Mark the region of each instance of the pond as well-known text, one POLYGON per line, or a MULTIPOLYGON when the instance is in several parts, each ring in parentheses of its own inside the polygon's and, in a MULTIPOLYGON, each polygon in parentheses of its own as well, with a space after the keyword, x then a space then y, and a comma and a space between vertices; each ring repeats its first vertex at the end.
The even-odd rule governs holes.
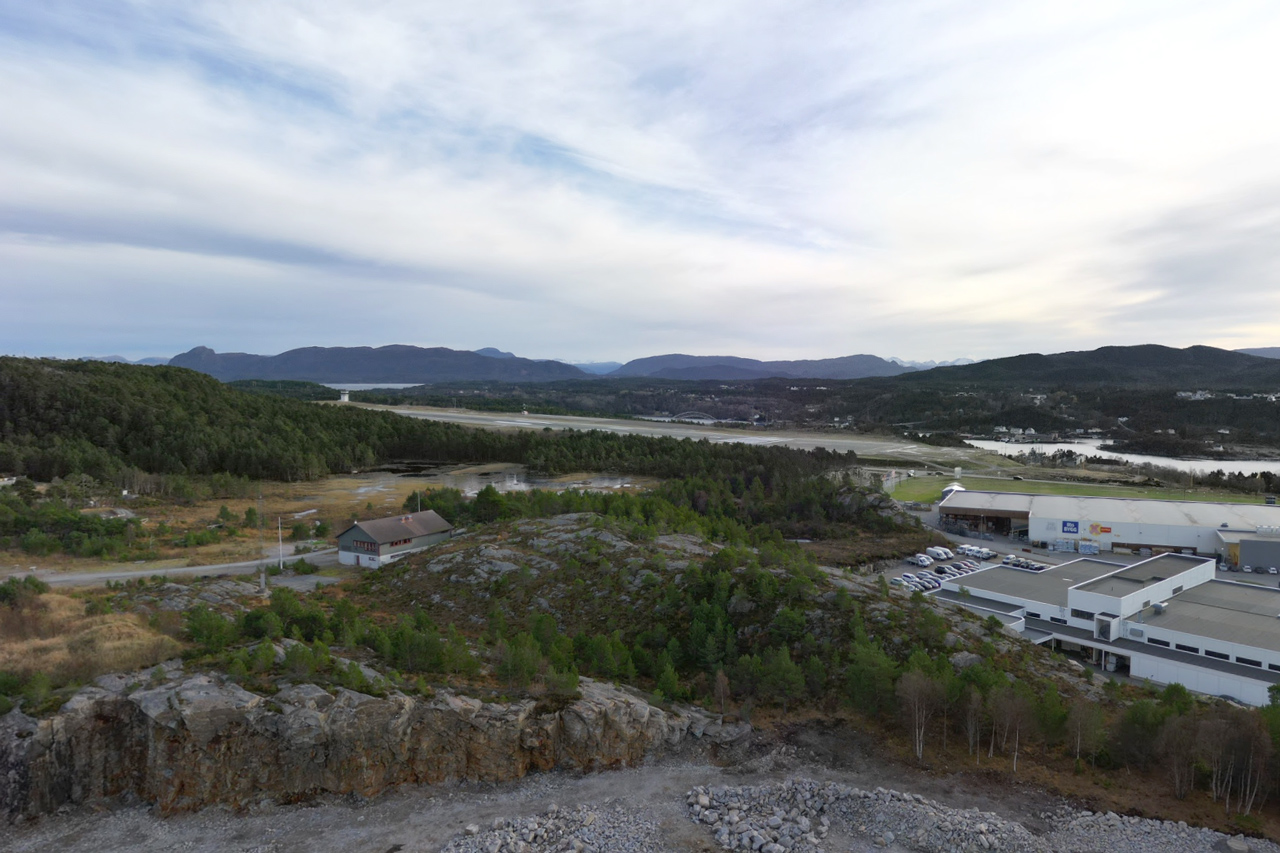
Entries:
POLYGON ((634 491, 652 488, 658 484, 659 479, 648 477, 623 476, 587 472, 555 477, 532 475, 524 466, 511 464, 467 465, 444 465, 407 461, 388 464, 371 470, 371 473, 391 474, 403 478, 411 478, 427 484, 457 489, 472 497, 489 484, 500 492, 508 492, 536 490, 559 491, 574 489, 584 491, 634 491))

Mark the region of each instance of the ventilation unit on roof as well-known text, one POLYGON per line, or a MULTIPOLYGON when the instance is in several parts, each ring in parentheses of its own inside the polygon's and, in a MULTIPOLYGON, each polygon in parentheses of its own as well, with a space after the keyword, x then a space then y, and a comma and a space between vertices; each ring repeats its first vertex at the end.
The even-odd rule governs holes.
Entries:
POLYGON ((1280 535, 1280 526, 1258 526, 1256 529, 1256 534, 1263 535, 1273 536, 1280 535))
POLYGON ((1153 605, 1153 609, 1156 614, 1163 614, 1166 609, 1167 604, 1162 602, 1158 602, 1153 605))

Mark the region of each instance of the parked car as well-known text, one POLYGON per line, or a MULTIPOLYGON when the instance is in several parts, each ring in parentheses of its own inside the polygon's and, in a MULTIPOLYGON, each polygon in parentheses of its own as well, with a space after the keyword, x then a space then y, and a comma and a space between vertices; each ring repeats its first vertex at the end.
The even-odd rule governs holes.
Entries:
POLYGON ((1252 573, 1254 570, 1251 565, 1244 565, 1241 570, 1245 573, 1252 573))

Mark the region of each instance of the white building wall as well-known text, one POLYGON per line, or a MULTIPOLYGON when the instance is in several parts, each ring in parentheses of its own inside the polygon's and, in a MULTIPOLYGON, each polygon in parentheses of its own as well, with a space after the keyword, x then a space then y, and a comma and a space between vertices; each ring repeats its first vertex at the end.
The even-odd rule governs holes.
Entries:
POLYGON ((1216 554, 1220 542, 1216 528, 1179 525, 1162 525, 1132 522, 1119 522, 1096 518, 1051 518, 1032 515, 1029 521, 1029 538, 1038 541, 1052 541, 1058 539, 1071 539, 1097 542, 1102 551, 1111 551, 1114 543, 1133 543, 1183 549, 1194 549, 1201 554, 1216 554))
POLYGON ((1193 691, 1214 696, 1230 696, 1253 706, 1265 706, 1269 702, 1267 682, 1237 677, 1198 667, 1164 659, 1135 653, 1130 658, 1130 675, 1135 678, 1144 678, 1161 685, 1179 683, 1193 691))
POLYGON ((345 565, 358 566, 364 568, 377 568, 380 564, 379 556, 376 553, 348 551, 340 549, 338 553, 340 564, 345 565))
POLYGON ((1238 656, 1261 662, 1261 671, 1280 672, 1280 653, 1274 650, 1242 644, 1228 642, 1188 633, 1166 630, 1160 627, 1128 620, 1124 624, 1121 637, 1138 642, 1146 642, 1152 637, 1170 643, 1169 649, 1176 651, 1179 644, 1200 650, 1198 656, 1213 660, 1204 655, 1206 649, 1228 655, 1231 662, 1236 662, 1238 656), (1141 630, 1145 636, 1140 639, 1131 634, 1133 629, 1141 630), (1273 665, 1277 669, 1269 669, 1273 665))

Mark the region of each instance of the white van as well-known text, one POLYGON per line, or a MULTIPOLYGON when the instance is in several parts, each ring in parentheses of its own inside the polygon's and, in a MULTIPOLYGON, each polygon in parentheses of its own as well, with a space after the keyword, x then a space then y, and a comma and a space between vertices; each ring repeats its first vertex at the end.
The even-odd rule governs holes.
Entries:
POLYGON ((932 546, 925 549, 925 554, 935 560, 947 560, 953 557, 952 552, 945 548, 937 546, 932 546))

